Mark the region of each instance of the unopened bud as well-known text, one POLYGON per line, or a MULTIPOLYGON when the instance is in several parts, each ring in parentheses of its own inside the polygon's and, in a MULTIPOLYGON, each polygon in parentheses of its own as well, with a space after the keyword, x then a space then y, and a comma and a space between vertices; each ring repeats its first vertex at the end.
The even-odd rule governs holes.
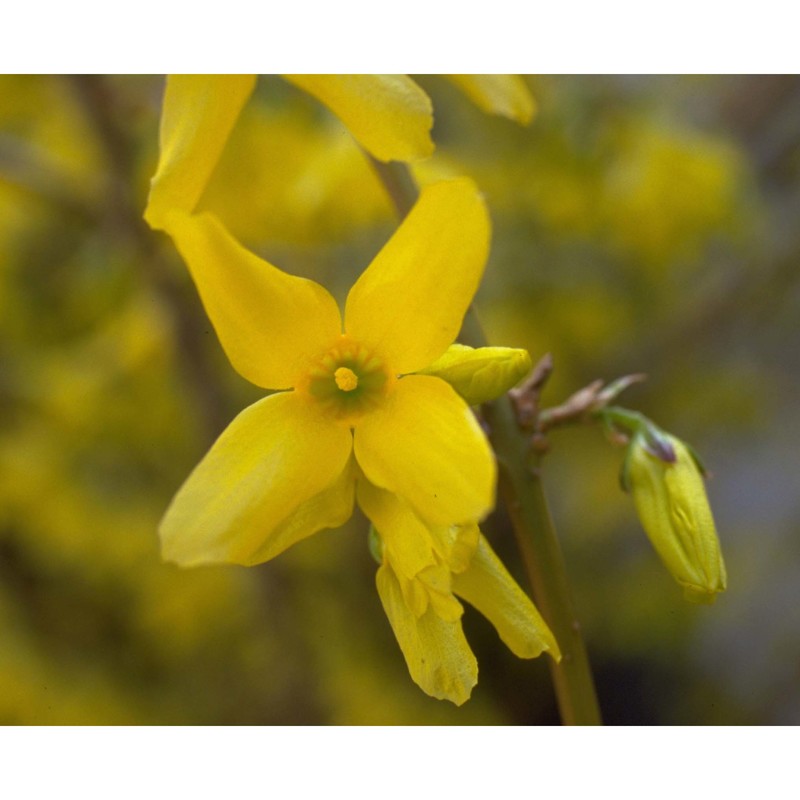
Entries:
POLYGON ((655 439, 641 430, 634 437, 630 445, 624 469, 624 482, 631 492, 643 527, 664 564, 678 583, 683 586, 686 599, 693 602, 713 603, 718 593, 726 589, 726 572, 713 519, 700 469, 688 446, 670 434, 660 431, 655 439))
POLYGON ((441 357, 426 369, 420 370, 420 374, 433 375, 447 381, 472 407, 492 400, 504 394, 522 380, 532 367, 529 354, 523 349, 496 347, 471 348, 460 344, 453 344, 441 357))

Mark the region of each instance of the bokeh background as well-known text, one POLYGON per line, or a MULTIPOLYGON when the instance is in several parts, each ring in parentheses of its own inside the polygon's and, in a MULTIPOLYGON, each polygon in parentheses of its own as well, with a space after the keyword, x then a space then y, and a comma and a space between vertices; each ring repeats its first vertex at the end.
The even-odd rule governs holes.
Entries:
MULTIPOLYGON (((229 367, 184 267, 166 238, 146 228, 140 218, 156 159, 162 77, 0 77, 0 722, 13 724, 556 724, 558 719, 545 660, 515 660, 483 618, 467 607, 464 625, 481 667, 479 685, 462 709, 427 697, 411 682, 378 599, 363 517, 312 537, 265 566, 182 569, 160 562, 156 526, 173 493, 229 420, 261 394, 229 367)), ((730 589, 711 607, 691 606, 657 560, 617 479, 622 454, 593 427, 554 432, 543 471, 608 724, 792 724, 800 722, 800 553, 797 408, 800 385, 800 78, 779 76, 725 77, 527 77, 539 110, 529 127, 483 114, 442 77, 418 78, 435 103, 437 154, 415 168, 420 182, 452 174, 471 174, 486 193, 494 222, 493 254, 476 305, 491 342, 552 353, 556 368, 543 400, 553 405, 593 379, 644 371, 650 378, 621 398, 697 448, 714 474, 708 486, 728 567, 730 589)), ((390 205, 365 158, 339 123, 322 106, 276 77, 266 77, 247 107, 203 200, 245 243, 281 267, 325 283, 340 299, 396 226, 390 205)), ((512 572, 526 585, 507 522, 500 510, 485 527, 512 572)))

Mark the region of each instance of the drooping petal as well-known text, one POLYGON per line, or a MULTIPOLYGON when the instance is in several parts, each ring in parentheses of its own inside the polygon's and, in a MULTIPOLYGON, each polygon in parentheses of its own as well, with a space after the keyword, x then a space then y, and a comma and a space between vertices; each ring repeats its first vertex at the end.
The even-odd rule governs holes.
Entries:
POLYGON ((453 594, 451 588, 451 574, 445 563, 427 568, 420 573, 416 580, 424 587, 427 592, 431 609, 443 620, 451 622, 459 620, 463 614, 463 607, 453 594))
POLYGON ((341 333, 341 318, 336 302, 324 288, 310 280, 290 275, 278 269, 246 249, 236 241, 217 218, 209 214, 194 215, 172 214, 169 219, 169 232, 190 270, 211 321, 232 364, 241 375, 257 385, 273 389, 291 388, 312 359, 331 346, 341 333))
POLYGON ((401 574, 394 572, 396 578, 400 587, 404 602, 408 608, 416 618, 420 618, 428 610, 430 603, 430 596, 428 591, 421 581, 407 578, 401 574))
POLYGON ((388 563, 384 563, 378 570, 376 581, 378 591, 382 604, 404 656, 412 679, 428 694, 436 698, 449 700, 457 705, 463 704, 469 697, 472 689, 477 682, 477 662, 465 638, 460 620, 456 621, 444 621, 430 607, 418 620, 406 605, 397 579, 388 563))
POLYGON ((430 156, 435 148, 429 134, 433 123, 432 104, 426 93, 413 81, 405 75, 284 75, 286 79, 319 100, 338 116, 358 142, 376 158, 382 161, 410 161, 430 156))
POLYGON ((435 566, 431 536, 426 527, 398 497, 371 484, 365 480, 360 480, 358 486, 358 498, 359 506, 378 532, 396 571, 406 578, 411 579, 427 567, 435 566))
POLYGON ((452 573, 462 572, 466 570, 478 545, 480 530, 477 523, 469 523, 465 525, 432 526, 430 530, 434 545, 440 557, 452 573))
POLYGON ((255 85, 256 75, 172 75, 167 78, 160 129, 160 156, 156 173, 152 180, 145 218, 153 228, 163 229, 166 215, 173 210, 189 213, 194 210, 206 186, 242 108, 251 94, 255 85))
POLYGON ((436 377, 410 375, 399 380, 378 408, 364 415, 357 423, 354 436, 356 459, 370 483, 402 496, 425 523, 431 525, 448 525, 465 523, 483 518, 493 507, 496 476, 495 460, 485 436, 472 412, 449 385, 436 377))
POLYGON ((345 316, 345 328, 350 335, 385 359, 395 374, 411 373, 428 366, 455 340, 465 313, 478 287, 488 255, 490 235, 490 220, 483 200, 472 180, 461 178, 434 184, 423 190, 415 206, 392 237, 357 281, 348 295, 345 316))
POLYGON ((352 496, 352 489, 343 484, 342 475, 351 457, 352 437, 348 430, 321 417, 312 405, 294 393, 282 393, 267 397, 242 411, 221 435, 175 496, 160 526, 163 557, 184 566, 220 562, 251 564, 270 557, 299 539, 338 521, 352 496))
POLYGON ((494 399, 505 393, 516 385, 531 369, 531 361, 528 352, 523 349, 499 347, 489 347, 473 348, 459 344, 453 344, 431 365, 420 371, 420 374, 434 375, 448 382, 469 405, 476 406, 494 399))
POLYGON ((525 82, 519 75, 494 75, 449 75, 449 79, 456 85, 482 110, 488 113, 504 116, 526 126, 531 121, 536 109, 536 103, 525 82))
POLYGON ((452 576, 453 591, 476 608, 493 624, 501 638, 516 656, 522 658, 533 658, 547 650, 557 661, 561 658, 558 646, 550 630, 533 604, 510 575, 482 535, 478 547, 466 571, 452 576))

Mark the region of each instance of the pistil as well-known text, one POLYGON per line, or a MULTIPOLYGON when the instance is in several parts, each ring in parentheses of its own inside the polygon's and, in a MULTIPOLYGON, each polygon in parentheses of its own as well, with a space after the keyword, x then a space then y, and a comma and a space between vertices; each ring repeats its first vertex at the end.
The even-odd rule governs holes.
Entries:
POLYGON ((334 378, 337 386, 341 391, 350 392, 357 388, 358 384, 358 377, 354 371, 347 367, 338 367, 334 373, 334 378))

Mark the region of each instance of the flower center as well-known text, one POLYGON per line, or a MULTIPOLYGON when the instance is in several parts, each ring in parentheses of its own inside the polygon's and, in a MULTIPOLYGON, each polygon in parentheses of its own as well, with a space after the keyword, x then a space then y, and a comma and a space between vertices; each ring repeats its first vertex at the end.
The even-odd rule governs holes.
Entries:
POLYGON ((340 367, 335 370, 334 375, 335 381, 338 388, 343 391, 348 392, 355 390, 358 386, 358 376, 349 367, 340 367))
POLYGON ((329 350, 321 355, 298 388, 303 389, 329 414, 342 421, 351 424, 359 417, 380 403, 390 382, 391 374, 382 360, 347 336, 343 334, 339 341, 329 350))

